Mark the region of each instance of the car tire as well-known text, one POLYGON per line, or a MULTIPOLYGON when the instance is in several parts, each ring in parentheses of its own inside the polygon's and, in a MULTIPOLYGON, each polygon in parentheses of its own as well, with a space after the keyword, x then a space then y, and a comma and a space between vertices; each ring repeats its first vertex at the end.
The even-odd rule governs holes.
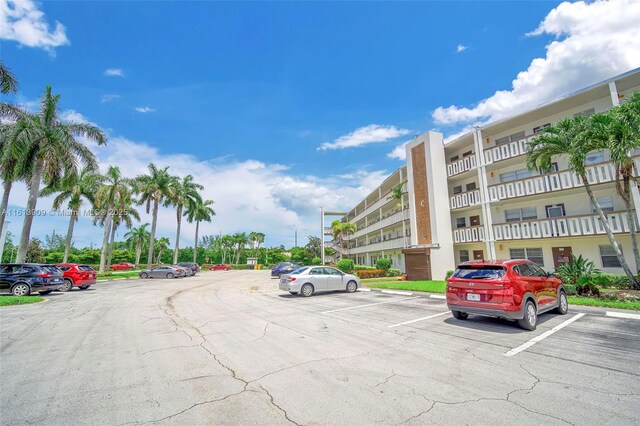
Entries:
POLYGON ((170 279, 174 278, 174 274, 172 273, 167 273, 166 276, 166 278, 170 279))
POLYGON ((452 310, 451 312, 454 318, 458 319, 459 320, 465 320, 468 318, 468 314, 467 313, 455 310, 452 310))
POLYGON ((289 291, 289 293, 293 295, 297 295, 298 293, 299 292, 289 291))
POLYGON ((568 302, 566 294, 564 290, 560 290, 558 298, 559 302, 559 304, 555 311, 559 314, 562 315, 566 315, 568 312, 568 302))
POLYGON ((144 273, 141 273, 139 274, 140 278, 144 279, 148 278, 148 274, 143 272, 144 273))
POLYGON ((44 291, 39 291, 38 293, 41 295, 46 295, 50 294, 53 290, 46 290, 44 291))
POLYGON ((308 284, 304 284, 301 288, 300 293, 303 297, 307 297, 311 296, 314 292, 314 290, 313 285, 306 283, 308 284))
POLYGON ((89 285, 83 285, 79 287, 81 290, 85 290, 89 288, 90 287, 90 283, 89 285))
POLYGON ((537 323, 537 310, 536 306, 532 300, 527 300, 525 304, 524 313, 524 318, 519 320, 518 321, 518 325, 522 328, 526 330, 532 331, 536 329, 537 323))
POLYGON ((70 280, 72 279, 64 279, 64 284, 60 287, 59 287, 58 291, 65 292, 70 291, 73 287, 73 282, 70 280))
POLYGON ((24 283, 18 283, 11 288, 11 294, 14 296, 29 296, 31 292, 29 285, 28 285, 24 283))
POLYGON ((352 293, 356 291, 357 289, 357 283, 354 281, 350 281, 347 283, 346 290, 348 293, 352 293))

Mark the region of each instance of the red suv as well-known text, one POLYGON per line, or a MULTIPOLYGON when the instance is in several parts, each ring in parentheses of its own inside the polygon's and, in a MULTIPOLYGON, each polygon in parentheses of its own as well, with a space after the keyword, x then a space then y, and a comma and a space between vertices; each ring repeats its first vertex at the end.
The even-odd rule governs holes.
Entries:
POLYGON ((473 261, 460 264, 447 282, 446 294, 448 307, 455 318, 465 320, 469 313, 517 320, 521 328, 535 331, 538 314, 554 309, 561 315, 567 314, 568 310, 567 296, 561 281, 529 260, 508 260, 504 261, 473 261))
POLYGON ((70 291, 74 286, 84 290, 90 287, 91 285, 96 283, 96 271, 91 267, 87 265, 71 264, 55 264, 62 271, 64 283, 59 289, 59 291, 70 291))
POLYGON ((135 265, 125 262, 123 262, 118 264, 112 265, 110 267, 111 270, 123 270, 125 271, 136 268, 135 267, 135 265))

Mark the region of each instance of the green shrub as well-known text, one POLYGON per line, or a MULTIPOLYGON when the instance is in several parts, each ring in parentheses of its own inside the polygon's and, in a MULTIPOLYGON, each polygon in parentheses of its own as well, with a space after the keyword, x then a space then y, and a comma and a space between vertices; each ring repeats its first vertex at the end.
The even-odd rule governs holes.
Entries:
POLYGON ((455 270, 448 270, 446 273, 445 280, 447 280, 453 275, 454 271, 455 270))
POLYGON ((631 284, 628 277, 624 274, 601 274, 601 276, 606 277, 607 281, 607 286, 612 288, 625 289, 631 289, 631 284))
POLYGON ((372 270, 364 270, 356 271, 355 273, 358 277, 362 279, 371 278, 381 278, 386 276, 386 272, 383 270, 379 269, 376 269, 372 270))
POLYGON ((569 284, 565 284, 564 287, 567 296, 573 296, 577 294, 577 290, 575 285, 569 284))
POLYGON ((392 264, 390 259, 382 257, 376 260, 376 269, 381 269, 385 271, 388 271, 391 267, 392 264))
POLYGON ((398 269, 392 269, 394 268, 390 269, 389 268, 388 275, 390 277, 396 277, 401 275, 402 273, 402 271, 398 269))
POLYGON ((321 265, 322 261, 320 257, 314 257, 311 262, 312 262, 313 265, 321 265))
POLYGON ((576 290, 578 295, 585 296, 599 296, 600 293, 597 282, 599 281, 601 282, 603 281, 602 277, 598 277, 596 274, 592 276, 584 276, 579 279, 575 284, 576 290))
POLYGON ((375 267, 363 265, 354 265, 354 269, 355 271, 364 270, 372 270, 376 269, 375 267))
POLYGON ((557 268, 555 273, 563 282, 565 284, 577 285, 578 281, 585 278, 592 279, 593 276, 601 272, 595 267, 595 263, 592 261, 582 257, 582 255, 576 257, 572 255, 571 263, 566 263, 557 268))
POLYGON ((346 273, 350 273, 354 271, 354 261, 351 259, 342 259, 337 263, 337 268, 346 273))

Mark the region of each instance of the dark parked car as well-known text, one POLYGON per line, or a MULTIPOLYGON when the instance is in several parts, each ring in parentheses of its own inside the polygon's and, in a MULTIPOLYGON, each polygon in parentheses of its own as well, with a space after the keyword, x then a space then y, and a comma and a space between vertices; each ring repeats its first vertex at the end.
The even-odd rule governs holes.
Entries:
POLYGON ((271 277, 277 277, 281 278, 283 275, 288 274, 303 266, 301 263, 293 262, 282 262, 275 265, 271 271, 271 277))
POLYGON ((553 310, 562 315, 568 314, 567 296, 561 280, 546 272, 538 265, 528 260, 517 259, 504 261, 473 261, 460 264, 448 280, 446 290, 447 305, 455 318, 463 320, 470 314, 475 314, 517 320, 520 327, 529 330, 535 330, 537 323, 537 317, 541 313, 553 310))
POLYGON ((186 268, 189 268, 191 271, 191 275, 194 276, 199 271, 200 267, 197 263, 191 262, 181 262, 176 265, 186 268))
POLYGON ((96 283, 96 272, 90 265, 72 264, 66 263, 68 264, 55 264, 62 271, 64 283, 59 289, 61 291, 70 291, 74 286, 84 290, 96 283))
POLYGON ((26 296, 36 292, 42 295, 48 294, 57 289, 63 284, 62 272, 55 265, 46 265, 25 263, 23 264, 0 264, 0 291, 4 293, 10 293, 15 296, 26 296))

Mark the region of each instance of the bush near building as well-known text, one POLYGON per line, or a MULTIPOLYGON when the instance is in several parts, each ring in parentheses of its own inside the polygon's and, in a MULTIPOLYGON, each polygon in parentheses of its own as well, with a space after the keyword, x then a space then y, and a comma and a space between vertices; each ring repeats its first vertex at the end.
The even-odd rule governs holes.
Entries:
POLYGON ((354 271, 355 265, 353 260, 351 259, 341 259, 337 264, 337 268, 346 273, 351 273, 354 271))

